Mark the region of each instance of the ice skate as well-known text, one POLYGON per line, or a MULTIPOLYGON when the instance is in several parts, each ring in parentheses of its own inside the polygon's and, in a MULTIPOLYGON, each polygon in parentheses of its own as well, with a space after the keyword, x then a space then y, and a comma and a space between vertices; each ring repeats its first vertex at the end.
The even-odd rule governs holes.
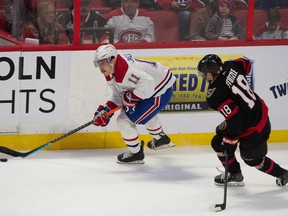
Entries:
POLYGON ((140 151, 136 153, 129 152, 123 153, 119 155, 118 155, 117 159, 117 163, 122 164, 144 164, 144 159, 145 157, 143 149, 144 145, 144 142, 141 142, 141 144, 140 151))
POLYGON ((152 140, 148 142, 147 147, 148 145, 148 148, 156 150, 161 149, 170 148, 175 146, 170 140, 170 138, 165 134, 160 134, 161 138, 158 140, 157 141, 154 137, 152 140))
MULTIPOLYGON (((241 172, 239 173, 232 173, 228 172, 227 181, 227 185, 230 186, 238 187, 243 186, 245 185, 243 181, 244 178, 241 172)), ((215 185, 222 186, 224 186, 224 181, 225 181, 224 177, 224 173, 220 173, 222 174, 215 176, 214 181, 215 185)))
POLYGON ((286 169, 286 171, 282 173, 279 177, 276 178, 276 184, 281 187, 286 185, 288 182, 288 172, 286 169))

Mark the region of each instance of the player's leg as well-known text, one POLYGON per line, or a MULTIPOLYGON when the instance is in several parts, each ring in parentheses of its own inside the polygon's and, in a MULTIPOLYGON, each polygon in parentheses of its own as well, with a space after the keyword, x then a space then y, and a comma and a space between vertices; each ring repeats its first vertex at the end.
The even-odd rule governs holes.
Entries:
POLYGON ((138 131, 136 127, 136 124, 131 121, 124 112, 121 112, 117 119, 117 124, 123 139, 125 143, 129 150, 128 152, 118 155, 117 160, 118 163, 135 163, 142 164, 145 162, 143 161, 144 157, 143 144, 139 145, 139 141, 138 138, 139 136, 138 131))
POLYGON ((148 130, 149 134, 151 134, 153 138, 152 140, 148 142, 147 146, 151 149, 157 150, 158 149, 168 148, 176 146, 171 142, 171 141, 169 137, 167 136, 163 130, 161 121, 158 115, 156 115, 145 124, 146 129, 148 130))
POLYGON ((276 184, 279 186, 285 186, 288 182, 288 171, 284 169, 278 164, 273 160, 266 156, 268 151, 267 146, 267 141, 269 137, 270 131, 271 133, 271 128, 269 120, 268 121, 262 132, 260 134, 256 132, 241 140, 240 149, 241 156, 245 163, 250 166, 257 168, 260 171, 268 174, 272 176, 276 177, 276 184))
MULTIPOLYGON (((243 178, 244 180, 244 178, 241 171, 240 165, 236 158, 235 153, 237 146, 238 145, 232 146, 232 145, 227 149, 228 159, 228 165, 227 169, 228 173, 228 178, 227 185, 230 186, 244 186, 243 178)), ((218 158, 224 167, 226 164, 225 159, 225 155, 223 151, 223 146, 221 146, 223 136, 216 134, 213 138, 211 142, 212 147, 216 153, 218 158)), ((215 185, 223 186, 224 184, 224 173, 220 173, 222 174, 215 176, 214 181, 215 185)))
POLYGON ((163 148, 174 147, 175 145, 171 142, 169 137, 164 133, 162 128, 160 119, 157 114, 168 104, 173 94, 173 90, 171 86, 162 96, 154 97, 138 102, 133 113, 126 112, 126 114, 130 120, 136 124, 140 124, 145 125, 146 128, 153 137, 153 139, 147 144, 150 149, 158 149, 163 148))

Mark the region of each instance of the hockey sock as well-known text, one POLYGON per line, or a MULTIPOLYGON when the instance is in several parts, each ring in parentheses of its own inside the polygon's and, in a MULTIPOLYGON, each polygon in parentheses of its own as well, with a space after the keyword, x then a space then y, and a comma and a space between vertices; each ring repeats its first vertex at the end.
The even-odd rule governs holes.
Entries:
POLYGON ((280 176, 285 170, 279 166, 279 165, 269 158, 267 157, 265 157, 262 163, 258 166, 256 166, 257 169, 263 172, 273 176, 276 177, 280 176))
POLYGON ((147 129, 150 134, 151 134, 154 139, 159 140, 161 138, 161 134, 162 136, 166 134, 163 132, 162 127, 156 129, 155 130, 147 129))
MULTIPOLYGON (((234 154, 232 155, 228 155, 228 172, 235 173, 241 173, 241 170, 240 165, 236 158, 234 154)), ((225 166, 226 162, 225 161, 225 155, 223 154, 224 155, 217 154, 218 159, 220 160, 223 166, 225 166)))

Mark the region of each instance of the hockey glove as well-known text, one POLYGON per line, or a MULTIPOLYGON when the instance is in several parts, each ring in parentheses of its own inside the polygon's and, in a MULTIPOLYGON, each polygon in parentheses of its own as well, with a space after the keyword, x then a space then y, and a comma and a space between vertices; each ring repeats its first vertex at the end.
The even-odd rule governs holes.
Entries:
POLYGON ((93 123, 95 126, 99 126, 103 127, 109 124, 110 120, 110 119, 113 115, 114 114, 107 116, 104 115, 105 113, 110 111, 110 108, 107 106, 100 105, 96 111, 94 115, 93 122, 93 123))
POLYGON ((133 92, 127 91, 123 93, 122 101, 124 110, 126 111, 124 112, 131 114, 135 112, 135 108, 138 102, 142 100, 142 99, 136 96, 133 92))

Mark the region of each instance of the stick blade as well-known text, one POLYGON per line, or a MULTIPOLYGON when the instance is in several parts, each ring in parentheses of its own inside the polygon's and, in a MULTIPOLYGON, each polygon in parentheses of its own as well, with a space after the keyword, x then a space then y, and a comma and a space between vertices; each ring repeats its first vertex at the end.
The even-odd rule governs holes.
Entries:
POLYGON ((214 205, 210 205, 209 210, 214 212, 218 212, 223 210, 227 207, 223 204, 212 204, 214 205))
POLYGON ((12 149, 2 146, 0 146, 0 152, 14 157, 26 157, 26 154, 21 152, 15 151, 12 149))

